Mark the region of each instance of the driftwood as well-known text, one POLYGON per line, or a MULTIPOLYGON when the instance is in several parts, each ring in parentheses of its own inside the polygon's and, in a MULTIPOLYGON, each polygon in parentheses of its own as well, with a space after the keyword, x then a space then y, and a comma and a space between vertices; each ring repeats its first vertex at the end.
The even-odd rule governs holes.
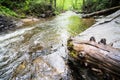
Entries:
POLYGON ((99 69, 104 72, 114 75, 118 77, 120 77, 120 50, 113 47, 112 48, 112 44, 106 44, 106 39, 102 39, 98 42, 99 43, 95 42, 95 38, 93 36, 92 38, 91 36, 90 41, 76 42, 78 41, 72 41, 73 46, 72 47, 77 53, 76 55, 79 57, 77 58, 81 60, 80 61, 84 62, 86 66, 91 66, 95 69, 94 70, 96 69, 97 70, 99 69))
POLYGON ((113 8, 106 9, 99 11, 88 14, 83 15, 82 17, 85 18, 91 17, 97 15, 105 14, 106 13, 115 11, 119 9, 120 9, 120 6, 115 6, 117 7, 111 7, 113 8))

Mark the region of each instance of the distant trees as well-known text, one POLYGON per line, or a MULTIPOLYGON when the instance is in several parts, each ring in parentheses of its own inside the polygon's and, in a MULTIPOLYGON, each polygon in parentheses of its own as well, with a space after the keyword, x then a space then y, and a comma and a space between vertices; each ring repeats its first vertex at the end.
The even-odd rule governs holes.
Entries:
POLYGON ((28 14, 31 13, 37 13, 39 16, 39 12, 44 13, 46 11, 55 11, 55 13, 59 13, 60 11, 69 10, 67 9, 74 10, 81 10, 87 13, 96 11, 101 10, 107 8, 109 8, 115 6, 120 5, 120 0, 0 0, 0 5, 4 7, 9 8, 9 9, 14 11, 18 13, 28 14))
POLYGON ((108 8, 120 5, 120 0, 83 0, 82 10, 85 12, 87 12, 87 13, 96 11, 108 8))
POLYGON ((26 8, 26 5, 27 7, 32 0, 0 0, 0 5, 1 5, 14 10, 17 9, 22 8, 26 8))
POLYGON ((8 11, 12 11, 18 13, 19 14, 20 12, 20 15, 25 16, 26 14, 29 15, 40 16, 41 14, 48 15, 46 16, 52 15, 56 7, 56 0, 0 0, 0 13, 3 12, 1 13, 5 12, 6 14, 6 10, 8 13, 8 11), (2 10, 1 8, 2 6, 2 10))
POLYGON ((56 0, 50 0, 50 4, 55 7, 53 8, 56 8, 56 0))
POLYGON ((54 0, 54 8, 56 8, 56 0, 54 0))
POLYGON ((111 7, 120 5, 120 0, 109 0, 110 4, 111 7))

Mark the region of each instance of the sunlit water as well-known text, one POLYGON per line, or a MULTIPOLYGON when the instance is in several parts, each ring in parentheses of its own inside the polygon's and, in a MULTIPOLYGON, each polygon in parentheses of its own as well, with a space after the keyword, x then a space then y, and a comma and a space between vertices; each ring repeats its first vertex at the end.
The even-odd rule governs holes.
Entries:
MULTIPOLYGON (((65 76, 67 72, 67 67, 63 58, 66 58, 67 56, 67 51, 66 46, 67 40, 72 34, 72 36, 77 34, 82 31, 86 29, 87 27, 83 26, 86 24, 81 25, 81 20, 78 15, 73 12, 69 11, 67 12, 62 14, 53 19, 54 20, 43 22, 45 23, 38 23, 33 26, 29 26, 21 29, 18 29, 12 32, 5 34, 0 35, 0 80, 58 80, 65 76)), ((85 23, 90 23, 89 27, 91 24, 91 22, 87 22, 85 23)))

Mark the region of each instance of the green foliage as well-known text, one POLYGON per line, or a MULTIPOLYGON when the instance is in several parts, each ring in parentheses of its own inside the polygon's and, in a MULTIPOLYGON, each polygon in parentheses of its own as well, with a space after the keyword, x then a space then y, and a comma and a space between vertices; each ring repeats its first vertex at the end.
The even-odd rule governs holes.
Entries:
POLYGON ((99 6, 96 6, 96 9, 97 11, 100 10, 110 7, 109 4, 110 6, 109 1, 110 0, 100 0, 102 1, 98 0, 97 5, 99 6))
POLYGON ((19 15, 24 17, 26 15, 33 15, 38 16, 43 13, 47 13, 48 9, 49 10, 53 11, 53 9, 51 5, 50 4, 50 0, 0 0, 0 4, 2 7, 1 15, 2 13, 5 14, 6 12, 6 10, 8 14, 5 15, 14 15, 15 17, 15 14, 11 13, 10 10, 13 11, 14 11, 19 14, 19 15), (3 8, 4 7, 6 8, 3 8))
POLYGON ((57 0, 57 9, 62 10, 77 10, 81 8, 80 5, 81 7, 82 1, 83 0, 57 0))
POLYGON ((23 10, 25 11, 29 10, 29 5, 30 7, 31 0, 26 0, 23 4, 23 10))
POLYGON ((3 14, 3 15, 7 15, 7 16, 10 15, 10 16, 17 16, 18 17, 18 15, 16 13, 20 14, 20 17, 23 16, 25 11, 29 9, 29 4, 31 0, 0 0, 1 10, 2 10, 1 14, 3 14), (17 12, 15 13, 15 12, 17 12))
POLYGON ((8 8, 4 7, 5 6, 0 6, 0 13, 1 15, 10 16, 18 17, 18 15, 13 11, 8 8))
POLYGON ((40 16, 40 14, 44 14, 48 11, 51 10, 52 11, 53 10, 51 5, 48 3, 44 1, 39 2, 41 3, 32 2, 29 7, 29 10, 27 11, 26 12, 32 15, 40 16))
POLYGON ((8 15, 13 15, 15 16, 16 14, 10 11, 14 11, 20 15, 25 16, 27 13, 27 15, 29 14, 38 16, 43 13, 45 13, 50 10, 53 11, 55 10, 55 13, 58 14, 61 12, 65 11, 66 10, 77 10, 81 11, 81 9, 85 12, 92 12, 100 10, 111 7, 115 6, 120 5, 120 4, 119 0, 0 0, 0 5, 2 6, 0 14, 1 13, 2 15, 2 13, 7 15, 10 14, 8 15), (51 8, 53 9, 50 9, 51 8))
POLYGON ((17 8, 23 7, 23 2, 24 4, 25 0, 20 1, 22 0, 1 0, 0 3, 1 5, 11 9, 14 10, 19 9, 17 8))
POLYGON ((87 13, 97 11, 108 8, 115 6, 116 6, 120 5, 120 4, 119 0, 84 0, 84 4, 82 6, 82 11, 87 12, 87 13))
POLYGON ((47 13, 45 12, 49 10, 55 11, 54 13, 58 14, 62 11, 69 10, 80 9, 80 6, 82 2, 82 0, 0 0, 0 4, 5 7, 8 8, 9 8, 9 9, 14 11, 20 15, 25 16, 27 14, 34 15, 38 16, 43 13, 47 13), (48 8, 50 7, 53 9, 48 8))

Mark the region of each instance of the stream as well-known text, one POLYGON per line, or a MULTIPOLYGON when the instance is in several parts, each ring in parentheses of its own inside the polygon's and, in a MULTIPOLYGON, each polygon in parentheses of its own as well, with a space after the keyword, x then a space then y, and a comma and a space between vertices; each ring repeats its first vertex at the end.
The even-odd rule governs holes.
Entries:
POLYGON ((71 11, 67 11, 67 12, 61 14, 57 16, 53 19, 52 20, 41 23, 37 23, 33 25, 23 27, 14 31, 11 31, 5 34, 1 34, 0 37, 0 80, 70 80, 67 74, 68 72, 68 68, 66 64, 67 54, 68 53, 67 48, 67 40, 70 36, 74 36, 78 34, 83 31, 89 27, 94 23, 94 19, 81 19, 79 15, 71 11))

